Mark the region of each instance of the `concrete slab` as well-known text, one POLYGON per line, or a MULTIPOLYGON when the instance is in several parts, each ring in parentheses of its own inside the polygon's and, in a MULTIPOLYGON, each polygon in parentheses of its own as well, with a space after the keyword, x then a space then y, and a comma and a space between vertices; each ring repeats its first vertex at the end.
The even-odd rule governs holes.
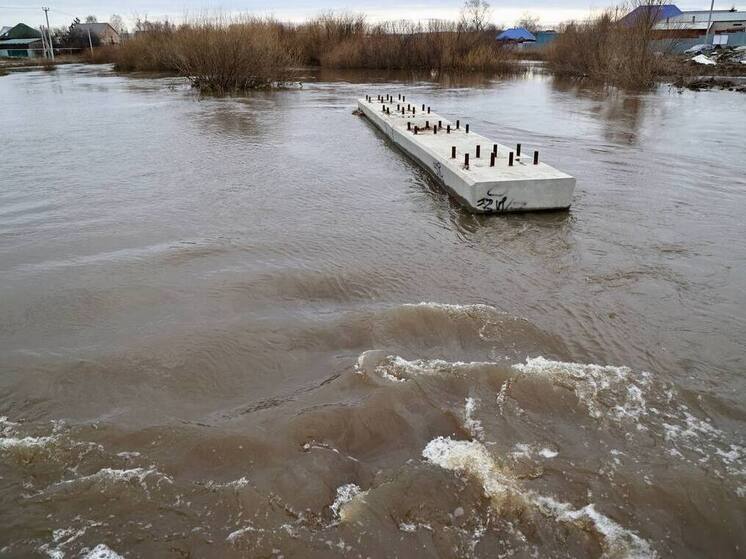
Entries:
POLYGON ((432 111, 428 113, 429 107, 406 100, 402 101, 396 95, 389 98, 372 95, 358 100, 358 108, 369 120, 409 156, 421 165, 454 194, 471 212, 494 213, 566 209, 570 207, 576 179, 544 163, 540 160, 534 165, 534 151, 517 156, 515 148, 509 148, 467 129, 467 123, 452 121, 432 111), (490 153, 497 149, 493 167, 490 153), (465 154, 469 154, 469 164, 465 165, 465 154), (512 151, 513 165, 509 164, 512 151), (477 158, 477 146, 481 148, 477 158), (456 157, 452 158, 454 146, 456 157))

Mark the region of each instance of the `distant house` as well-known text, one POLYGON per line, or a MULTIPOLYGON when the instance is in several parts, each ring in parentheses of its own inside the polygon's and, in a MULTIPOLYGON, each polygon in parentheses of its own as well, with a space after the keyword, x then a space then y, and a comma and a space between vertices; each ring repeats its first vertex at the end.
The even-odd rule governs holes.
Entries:
POLYGON ((19 23, 12 27, 3 27, 2 33, 0 33, 0 40, 11 39, 41 38, 41 32, 37 29, 35 29, 23 23, 19 23))
POLYGON ((119 33, 108 23, 76 23, 73 28, 73 32, 87 40, 89 31, 92 38, 98 45, 116 45, 121 43, 121 38, 119 33))
POLYGON ((40 31, 36 30, 25 24, 20 23, 10 28, 4 27, 0 36, 0 57, 9 57, 13 58, 39 56, 43 53, 43 45, 40 31))
POLYGON ((746 12, 741 12, 734 9, 728 10, 698 11, 686 11, 674 16, 659 20, 655 27, 656 33, 662 38, 695 38, 706 35, 738 33, 746 31, 746 12))
POLYGON ((535 47, 542 47, 548 45, 556 39, 558 34, 555 30, 546 30, 544 31, 538 31, 534 34, 536 38, 535 47))
POLYGON ((497 35, 497 41, 505 43, 516 43, 520 44, 525 43, 532 43, 536 42, 536 36, 524 28, 511 28, 503 31, 497 35))
POLYGON ((746 31, 746 12, 739 12, 734 8, 730 10, 717 10, 683 11, 671 3, 670 5, 655 5, 639 6, 621 19, 621 23, 627 25, 633 25, 643 17, 654 23, 654 31, 658 39, 669 39, 698 38, 706 35, 738 33, 746 31))
POLYGON ((664 4, 662 5, 651 5, 639 6, 623 17, 620 21, 623 25, 633 25, 642 19, 655 22, 669 18, 676 17, 683 13, 676 5, 670 4, 671 5, 664 4))

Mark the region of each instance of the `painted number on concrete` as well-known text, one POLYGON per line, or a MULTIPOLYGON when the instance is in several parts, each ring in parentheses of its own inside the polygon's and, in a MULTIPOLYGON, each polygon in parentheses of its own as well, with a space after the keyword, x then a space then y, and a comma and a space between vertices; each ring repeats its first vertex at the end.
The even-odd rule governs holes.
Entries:
POLYGON ((494 197, 488 192, 488 197, 484 197, 477 201, 477 207, 485 211, 492 211, 497 212, 505 210, 505 204, 507 200, 507 196, 498 197, 494 197))

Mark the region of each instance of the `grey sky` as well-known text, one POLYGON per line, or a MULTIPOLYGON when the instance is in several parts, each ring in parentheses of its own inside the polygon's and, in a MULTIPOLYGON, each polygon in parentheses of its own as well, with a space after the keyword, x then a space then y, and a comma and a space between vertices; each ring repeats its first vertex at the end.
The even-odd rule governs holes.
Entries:
MULTIPOLYGON (((272 15, 282 20, 299 21, 328 10, 365 13, 370 20, 403 19, 427 20, 431 18, 456 19, 463 0, 357 0, 282 0, 275 2, 265 2, 254 0, 128 0, 40 0, 37 6, 35 0, 0 0, 0 26, 11 25, 21 21, 36 27, 43 22, 42 2, 50 7, 50 22, 52 26, 68 25, 73 17, 85 18, 89 14, 94 15, 101 21, 107 21, 112 14, 120 14, 129 25, 138 16, 153 19, 167 18, 178 22, 188 16, 234 13, 251 13, 259 15, 272 15)), ((492 5, 492 21, 498 24, 513 24, 526 11, 540 17, 542 22, 551 25, 570 19, 583 18, 592 12, 613 4, 615 0, 575 0, 563 1, 537 0, 522 3, 518 0, 493 0, 492 5)), ((709 0, 686 0, 674 3, 683 10, 709 9, 709 0)), ((728 9, 733 6, 732 2, 715 1, 716 9, 728 9)), ((746 8, 737 1, 736 6, 742 9, 746 8)))

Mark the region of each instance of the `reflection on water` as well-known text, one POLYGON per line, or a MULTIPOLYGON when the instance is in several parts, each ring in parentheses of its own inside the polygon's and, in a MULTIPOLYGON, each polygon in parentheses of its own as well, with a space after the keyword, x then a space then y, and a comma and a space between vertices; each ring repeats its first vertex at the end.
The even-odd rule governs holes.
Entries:
POLYGON ((742 98, 729 93, 627 93, 557 80, 535 68, 513 78, 308 70, 301 88, 219 99, 198 97, 180 78, 121 77, 99 67, 68 66, 53 72, 30 71, 0 78, 4 127, 23 131, 6 144, 0 166, 0 549, 5 556, 78 556, 94 549, 136 557, 378 556, 737 557, 743 547, 744 443, 746 237, 742 218, 746 185, 742 172, 742 98), (380 91, 405 93, 499 141, 540 150, 545 160, 579 178, 571 212, 496 217, 468 214, 424 172, 353 112, 355 97, 380 91))

